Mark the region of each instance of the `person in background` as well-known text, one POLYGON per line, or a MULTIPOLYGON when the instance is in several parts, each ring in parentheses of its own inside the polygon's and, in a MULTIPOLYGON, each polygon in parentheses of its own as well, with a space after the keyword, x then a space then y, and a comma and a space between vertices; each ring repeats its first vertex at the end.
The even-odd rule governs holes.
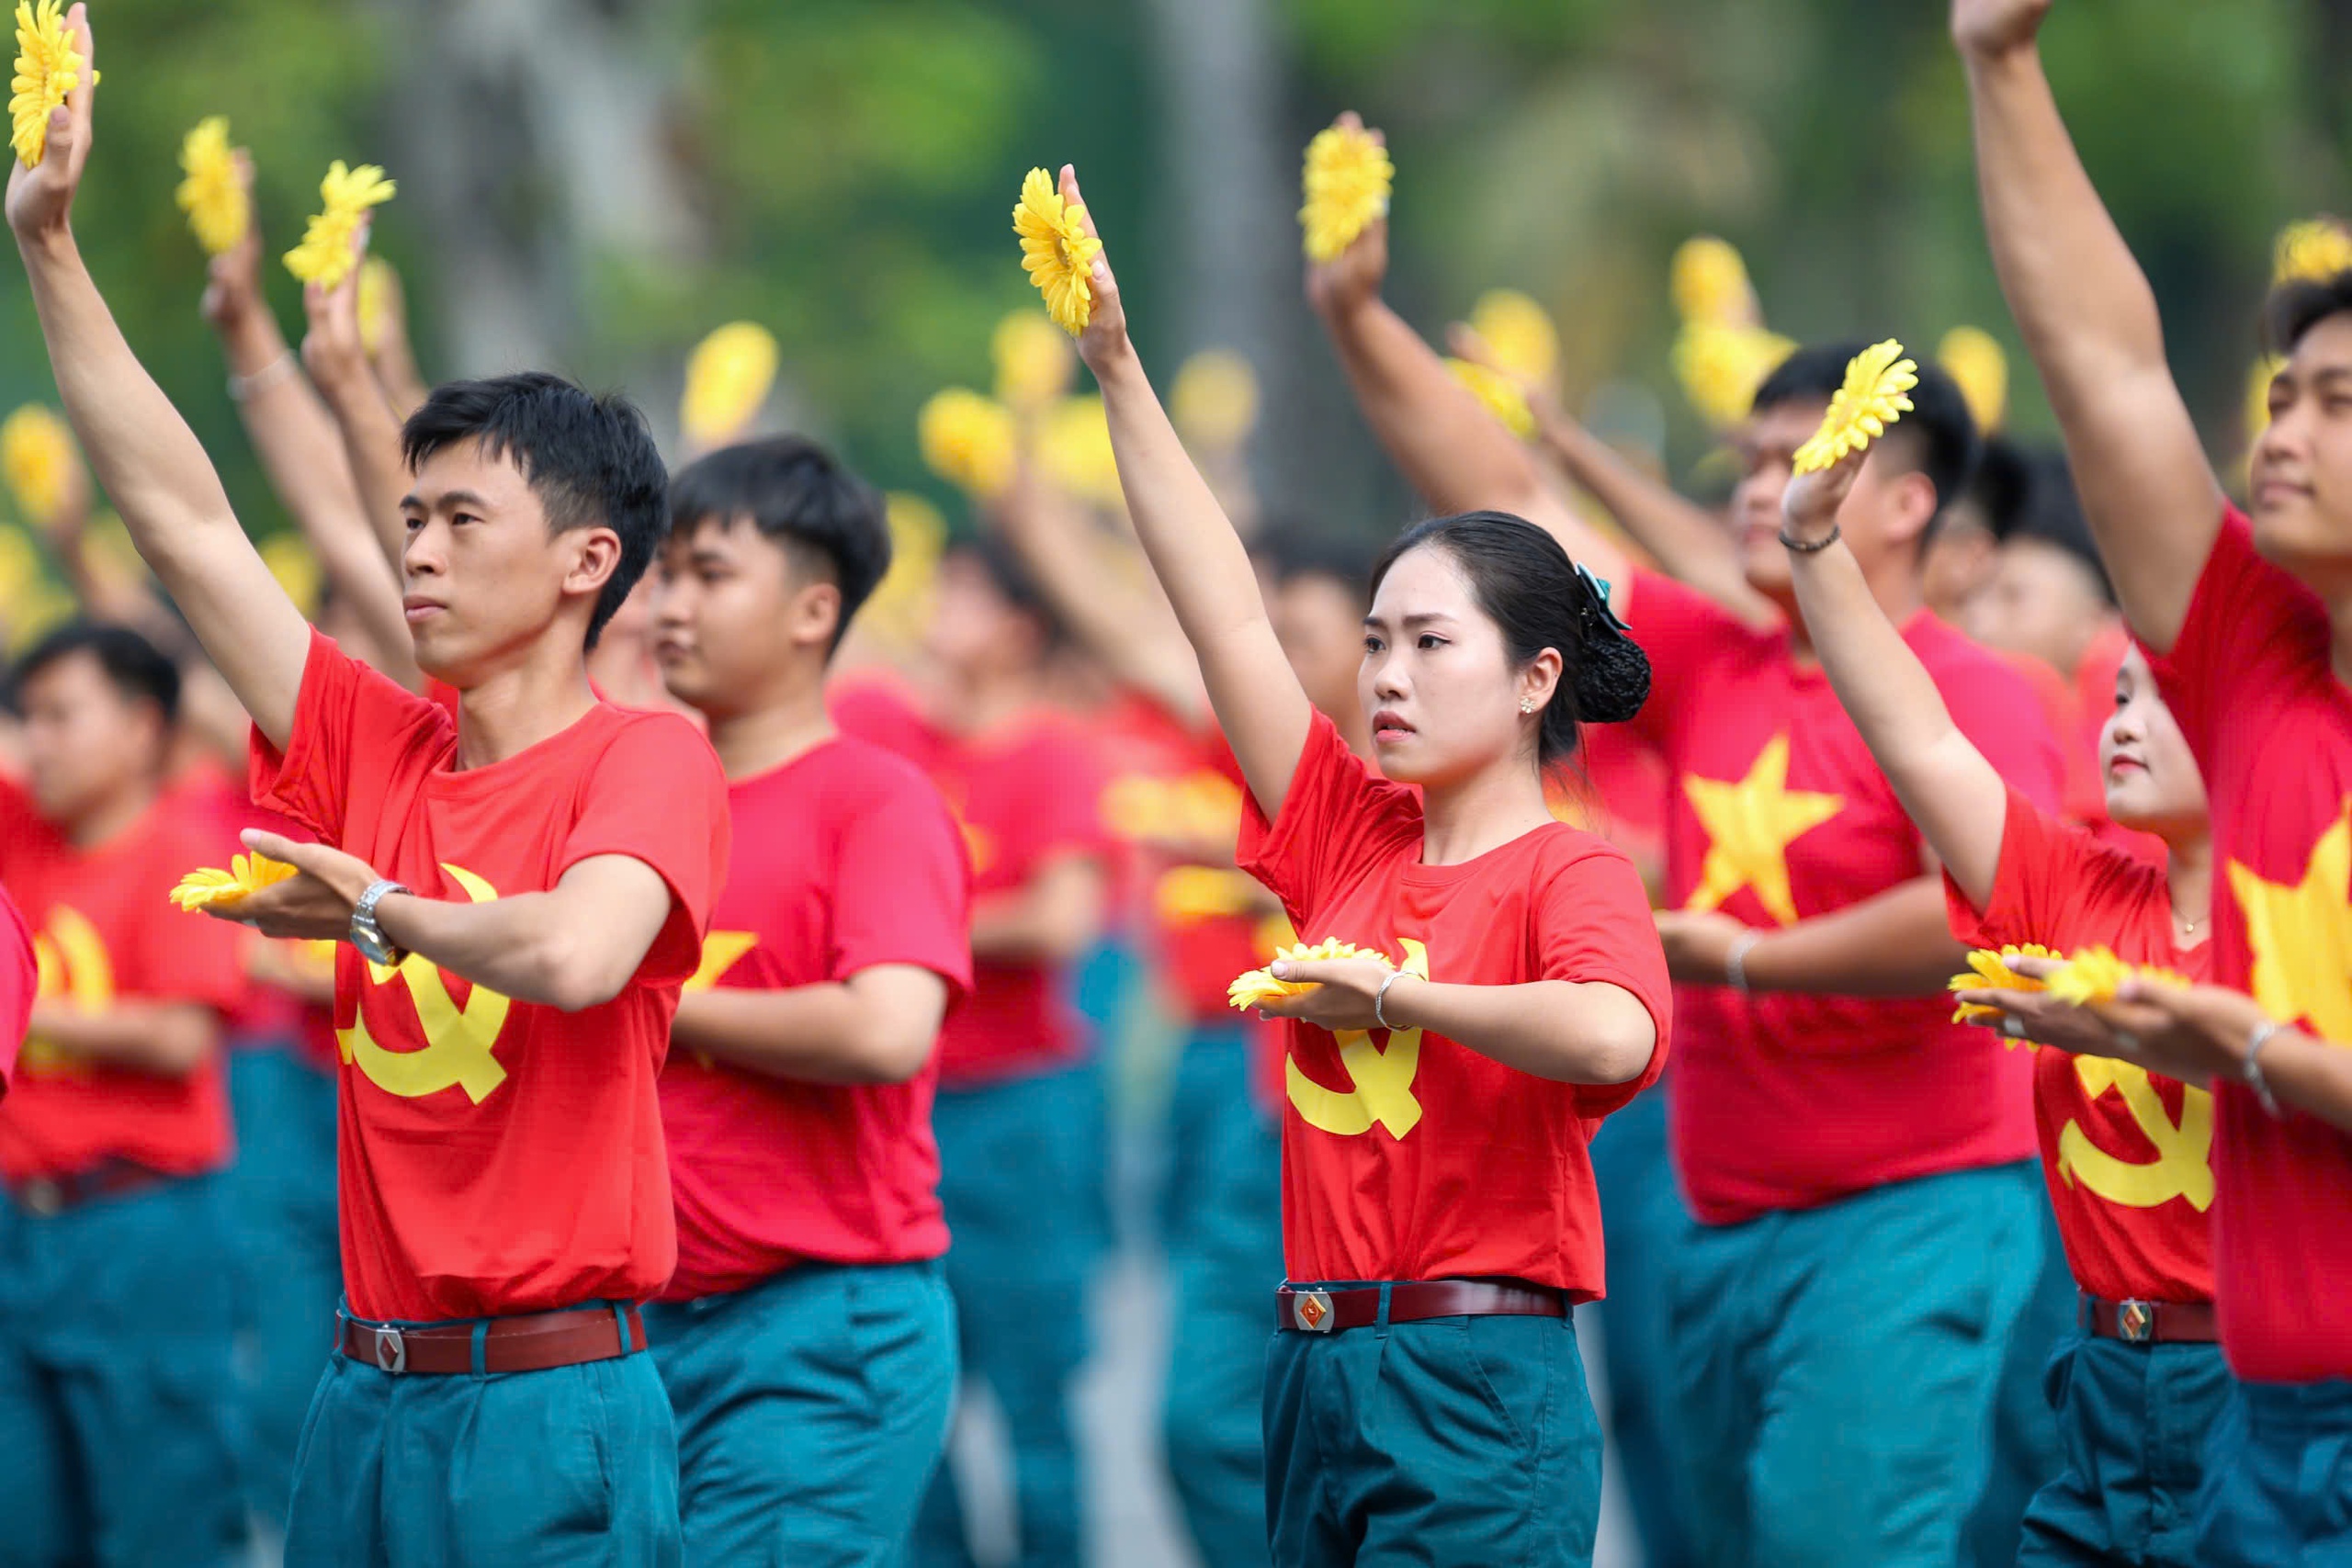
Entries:
POLYGON ((220 1049, 222 1021, 243 994, 233 929, 180 914, 167 897, 181 876, 220 853, 209 819, 166 798, 162 785, 180 689, 175 667, 135 631, 85 622, 51 632, 17 666, 13 701, 26 720, 29 787, 0 780, 0 880, 34 931, 40 982, 13 1092, 0 1105, 0 1440, 14 1458, 0 1474, 0 1557, 28 1563, 228 1564, 245 1537, 231 1366, 237 1284, 220 1261, 232 1247, 220 1173, 230 1161, 232 1138, 220 1049))
POLYGON ((0 1099, 5 1100, 37 991, 38 976, 31 934, 5 885, 0 885, 0 1099))

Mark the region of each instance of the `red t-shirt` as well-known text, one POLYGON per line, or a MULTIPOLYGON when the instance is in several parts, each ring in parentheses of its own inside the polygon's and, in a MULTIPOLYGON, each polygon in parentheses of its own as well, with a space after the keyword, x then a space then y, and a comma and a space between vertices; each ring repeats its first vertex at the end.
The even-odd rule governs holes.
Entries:
POLYGON ((1670 987, 1649 907, 1630 860, 1604 840, 1562 823, 1544 826, 1461 865, 1424 865, 1419 792, 1379 778, 1318 712, 1278 818, 1270 824, 1251 799, 1241 832, 1240 863, 1280 897, 1306 941, 1335 939, 1377 949, 1405 968, 1439 983, 1502 986, 1549 980, 1617 985, 1640 999, 1656 1021, 1657 1045, 1642 1077, 1623 1085, 1581 1086, 1540 1079, 1425 1031, 1341 1036, 1290 1020, 1283 1134, 1284 1260, 1290 1279, 1306 1281, 1502 1276, 1562 1289, 1582 1301, 1604 1294, 1602 1229, 1587 1145, 1601 1118, 1657 1079, 1668 1055, 1670 987))
MULTIPOLYGON (((660 1080, 678 1225, 678 1266, 663 1299, 679 1300, 739 1289, 800 1261, 884 1263, 939 1257, 949 1242, 936 1191, 940 1163, 930 1123, 936 1060, 905 1084, 840 1086, 780 1079, 674 1049, 660 1080)), ((969 987, 968 871, 959 834, 934 787, 907 761, 872 743, 842 735, 768 773, 731 784, 728 798, 736 830, 726 889, 714 908, 701 970, 688 986, 774 990, 841 981, 880 964, 916 964, 942 976, 955 998, 969 987)))
MULTIPOLYGON (((1677 998, 1681 1045, 1668 1115, 1677 1166, 1697 1216, 1714 1225, 1816 1205, 1892 1181, 2028 1158, 2035 1148, 2028 1062, 1984 1031, 1952 1023, 1948 998, 1869 998, 1791 992, 1744 997, 1725 987, 1682 986, 1677 998)), ((1643 572, 1632 602, 1632 627, 1653 666, 1652 691, 1634 728, 1660 751, 1676 781, 1668 820, 1667 905, 1718 910, 1766 931, 1834 912, 1922 875, 1925 846, 1819 666, 1796 661, 1786 627, 1757 631, 1673 581, 1643 572)), ((2058 749, 2029 686, 2012 667, 1923 611, 1902 629, 1964 731, 2003 775, 2039 805, 2056 807, 2061 769, 2058 749)))
MULTIPOLYGON (((2046 1179, 2074 1277, 2084 1290, 2105 1300, 2209 1301, 2214 1292, 2209 1216, 2216 1192, 2211 1156, 2214 1110, 2209 1094, 2120 1061, 2043 1048, 2033 1054, 2036 1118, 2046 1179)), ((2202 982, 2210 974, 2211 942, 2183 950, 2175 943, 2166 872, 2133 854, 2103 845, 2090 829, 2052 819, 2011 790, 1992 900, 1981 916, 1947 876, 1948 909, 1954 936, 1976 948, 2036 942, 2064 953, 2104 943, 2128 963, 2159 964, 2202 982)))
MULTIPOLYGON (((2272 1018, 2302 1021, 2324 1040, 2352 1045, 2352 694, 2332 673, 2330 622, 2322 601, 2297 580, 2256 556, 2246 519, 2230 509, 2170 656, 2154 663, 2160 686, 2205 775, 2214 834, 2213 979, 2251 993, 2272 1018)), ((2246 1380, 2295 1382, 2352 1377, 2352 1298, 2340 1286, 2352 1273, 2352 1137, 2295 1110, 2274 1122, 2243 1086, 2217 1082, 2215 1260, 2223 1347, 2234 1373, 2246 1380)))
POLYGON ((20 1045, 22 1045, 38 982, 30 932, 5 886, 0 886, 0 1100, 5 1100, 20 1045))
POLYGON ((338 955, 336 1018, 344 1059, 338 1140, 342 1258, 351 1309, 362 1317, 430 1320, 548 1310, 592 1299, 650 1300, 673 1272, 675 1237, 657 1085, 680 984, 696 970, 706 916, 727 865, 729 829, 722 774, 704 738, 683 719, 599 705, 562 732, 493 765, 457 769, 458 727, 446 707, 404 690, 313 634, 288 750, 280 757, 256 731, 253 747, 254 796, 427 897, 481 900, 548 890, 572 864, 601 854, 625 854, 652 867, 669 886, 673 908, 637 974, 612 1001, 575 1013, 506 999, 413 956, 397 972, 376 972, 348 945, 338 955))
MULTIPOLYGON (((1072 854, 1104 859, 1109 846, 1100 816, 1102 769, 1084 732, 1062 715, 1038 709, 978 734, 954 734, 932 725, 894 691, 871 682, 838 690, 831 705, 840 728, 904 755, 930 776, 959 823, 973 869, 972 896, 976 912, 992 897, 1016 895, 1056 862, 1072 854)), ((1068 976, 1057 965, 975 958, 970 996, 947 1019, 939 1047, 941 1081, 951 1087, 1041 1072, 1081 1058, 1088 1044, 1088 1031, 1069 996, 1068 976)))
MULTIPOLYGON (((78 849, 43 818, 17 784, 0 779, 0 876, 33 933, 39 995, 101 1011, 119 999, 194 1003, 226 1015, 243 999, 236 926, 179 911, 168 892, 187 871, 220 860, 207 820, 164 796, 136 823, 96 849, 78 849)), ((232 1143, 220 1055, 216 1053, 179 1078, 78 1059, 38 1037, 25 1041, 13 1093, 0 1109, 0 1175, 13 1181, 81 1172, 113 1158, 175 1175, 199 1174, 227 1164, 232 1143)))

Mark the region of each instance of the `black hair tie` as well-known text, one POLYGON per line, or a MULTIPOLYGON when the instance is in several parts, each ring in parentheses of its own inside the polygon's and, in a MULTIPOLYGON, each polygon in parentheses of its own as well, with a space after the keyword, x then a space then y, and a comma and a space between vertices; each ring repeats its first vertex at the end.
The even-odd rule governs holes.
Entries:
POLYGON ((1620 723, 1631 720, 1641 711, 1649 691, 1652 672, 1645 654, 1609 603, 1610 585, 1581 562, 1573 563, 1577 591, 1574 612, 1579 644, 1573 690, 1579 717, 1588 722, 1620 723))

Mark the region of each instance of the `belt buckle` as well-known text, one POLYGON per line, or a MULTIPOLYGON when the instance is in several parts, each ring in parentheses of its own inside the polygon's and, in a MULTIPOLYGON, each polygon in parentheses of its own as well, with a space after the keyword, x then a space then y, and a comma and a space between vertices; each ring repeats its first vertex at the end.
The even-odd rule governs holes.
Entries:
POLYGON ((1317 1290, 1294 1292, 1291 1303, 1293 1321, 1299 1330, 1311 1333, 1328 1334, 1333 1331, 1335 1314, 1331 1299, 1328 1292, 1317 1290))
POLYGON ((54 1179, 40 1178, 28 1182, 22 1190, 21 1201, 25 1208, 33 1215, 43 1218, 53 1218, 64 1209, 64 1195, 62 1186, 54 1179))
POLYGON ((2156 1315, 2155 1303, 2147 1301, 2128 1300, 2119 1303, 2117 1317, 2119 1337, 2126 1342, 2137 1344, 2149 1342, 2153 1337, 2156 1315))
POLYGON ((398 1327, 380 1325, 375 1328, 374 1360, 380 1371, 394 1374, 403 1373, 406 1369, 406 1348, 403 1337, 398 1327))

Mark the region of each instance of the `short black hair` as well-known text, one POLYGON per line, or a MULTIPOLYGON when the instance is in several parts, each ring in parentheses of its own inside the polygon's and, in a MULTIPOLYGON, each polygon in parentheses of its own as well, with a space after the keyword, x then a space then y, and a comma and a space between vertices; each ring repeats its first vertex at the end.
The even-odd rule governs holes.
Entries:
MULTIPOLYGON (((1918 361, 1918 382, 1909 394, 1913 406, 1887 439, 1908 439, 1917 454, 1917 468, 1928 478, 1937 497, 1938 516, 1963 495, 1977 465, 1980 442, 1976 423, 1955 380, 1931 359, 1918 361)), ((1764 380, 1755 395, 1752 410, 1759 414, 1786 402, 1827 402, 1842 386, 1849 361, 1870 345, 1856 342, 1806 346, 1798 349, 1764 380)))
POLYGON ((669 495, 670 528, 677 534, 710 519, 725 523, 747 517, 762 535, 784 549, 797 570, 831 581, 840 590, 841 608, 829 653, 838 647, 853 618, 889 570, 892 552, 885 503, 879 493, 817 443, 794 434, 726 446, 697 459, 673 477, 669 495))
POLYGON ((1267 564, 1276 582, 1283 584, 1303 577, 1323 577, 1338 581, 1360 597, 1364 597, 1374 553, 1364 538, 1286 521, 1268 522, 1252 546, 1252 553, 1267 564))
POLYGON ((609 526, 620 539, 620 559, 594 608, 584 645, 589 649, 639 581, 658 546, 665 521, 666 470, 642 412, 620 394, 596 395, 560 377, 542 371, 440 385, 409 417, 402 431, 403 454, 413 471, 442 449, 473 438, 489 457, 511 457, 558 532, 581 527, 609 526))
POLYGON ((75 618, 45 634, 17 663, 9 682, 10 707, 21 713, 23 687, 42 671, 79 653, 94 658, 107 680, 127 700, 153 702, 167 728, 177 722, 183 680, 179 669, 141 633, 123 626, 75 618))
MULTIPOLYGON (((1997 445, 2014 455, 2022 479, 2014 503, 1999 513, 1988 509, 1988 525, 1996 538, 2005 545, 2016 539, 2033 539, 2062 550, 2077 559, 2092 577, 2100 594, 2112 605, 2117 600, 2084 512, 2064 453, 2057 450, 2028 450, 2002 439, 1997 445)), ((1992 468, 1994 444, 1988 444, 1986 468, 1992 468)))
POLYGON ((2263 330, 2271 352, 2280 355, 2290 355, 2306 334, 2324 321, 2337 314, 2352 313, 2352 270, 2324 279, 2296 279, 2280 285, 2269 294, 2263 310, 2263 330))
POLYGON ((1042 629, 1047 648, 1057 648, 1069 635, 1061 617, 1020 558, 1001 538, 989 534, 967 535, 951 541, 944 553, 948 557, 964 556, 979 565, 995 591, 1017 610, 1032 618, 1042 629))

